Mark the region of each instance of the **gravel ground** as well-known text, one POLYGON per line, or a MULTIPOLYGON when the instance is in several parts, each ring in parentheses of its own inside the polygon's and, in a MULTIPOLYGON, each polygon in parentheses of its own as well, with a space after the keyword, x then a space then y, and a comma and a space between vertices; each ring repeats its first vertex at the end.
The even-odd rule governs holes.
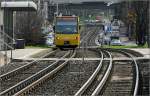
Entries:
POLYGON ((116 58, 119 57, 119 58, 123 57, 127 57, 127 56, 121 53, 117 52, 111 52, 112 57, 116 58))
POLYGON ((29 94, 29 95, 33 95, 37 96, 38 95, 48 96, 55 95, 63 96, 74 95, 80 87, 84 84, 94 71, 95 70, 97 66, 99 61, 83 61, 85 62, 77 61, 70 61, 66 67, 59 72, 52 78, 50 79, 38 88, 35 88, 37 89, 29 94))
POLYGON ((65 55, 68 51, 57 50, 57 51, 53 53, 46 57, 47 58, 59 58, 65 55))
POLYGON ((98 29, 100 28, 97 27, 90 27, 90 29, 84 32, 87 32, 87 34, 83 36, 81 36, 85 39, 81 42, 80 46, 82 47, 95 45, 95 40, 94 35, 98 32, 96 31, 100 31, 98 29), (90 33, 89 34, 89 32, 90 32, 90 33), (86 37, 85 38, 85 36, 86 36, 86 37))
POLYGON ((150 96, 150 60, 144 60, 146 61, 142 60, 144 61, 140 60, 138 63, 139 68, 140 72, 140 80, 139 93, 140 96, 150 96))
MULTIPOLYGON (((28 95, 37 96, 37 95, 48 96, 57 95, 62 96, 74 95, 82 86, 89 78, 93 73, 97 67, 99 63, 99 61, 69 61, 66 67, 65 67, 52 77, 39 87, 37 88, 33 91, 28 94, 28 95)), ((132 67, 129 62, 114 62, 114 67, 112 72, 112 76, 109 78, 109 82, 107 85, 103 94, 105 96, 129 96, 131 92, 133 75, 132 72, 132 67)), ((36 66, 33 66, 30 71, 25 71, 15 77, 10 79, 4 83, 0 82, 0 91, 1 91, 8 88, 7 86, 11 86, 17 82, 26 78, 30 76, 32 75, 30 74, 36 73, 32 70, 36 70, 37 73, 43 67, 45 67, 53 61, 49 61, 49 63, 41 62, 40 61, 39 66, 42 65, 42 67, 41 68, 36 66)), ((144 61, 140 66, 141 73, 142 79, 141 78, 142 84, 140 85, 142 91, 138 94, 147 95, 148 93, 149 87, 147 83, 149 82, 149 72, 150 72, 148 67, 150 62, 144 61)), ((100 51, 97 50, 95 51, 88 49, 87 50, 79 49, 76 56, 78 58, 86 57, 89 58, 96 58, 100 57, 100 51)), ((88 31, 92 31, 91 32, 86 38, 84 42, 88 41, 87 45, 91 46, 95 45, 94 35, 97 35, 96 30, 97 32, 100 28, 93 27, 85 29, 88 31)), ((0 67, 0 74, 3 74, 21 66, 27 63, 24 62, 14 62, 10 64, 2 67, 0 67)), ((61 51, 59 50, 47 57, 49 58, 53 58, 60 57, 66 53, 68 52, 66 51, 61 51)), ((116 52, 112 52, 113 57, 127 57, 124 55, 116 52)), ((90 93, 93 89, 88 91, 90 92, 83 95, 89 95, 90 93)), ((99 75, 96 79, 99 81, 101 76, 99 75)), ((93 88, 98 84, 99 83, 94 83, 93 88)), ((86 33, 84 32, 83 31, 82 35, 86 33)), ((108 57, 107 55, 103 57, 108 57)))
POLYGON ((5 65, 1 67, 0 68, 0 75, 4 74, 15 69, 24 65, 28 63, 29 62, 12 62, 12 63, 5 65))
POLYGON ((104 89, 103 96, 129 96, 131 95, 132 87, 133 79, 132 75, 133 77, 132 67, 130 63, 132 62, 115 62, 112 64, 114 64, 112 72, 112 75, 108 81, 108 82, 104 89))
POLYGON ((93 83, 92 81, 92 83, 88 88, 83 94, 85 96, 91 96, 94 91, 98 85, 106 71, 108 67, 109 63, 108 61, 103 61, 103 65, 102 65, 101 69, 95 79, 93 83))
POLYGON ((0 91, 1 92, 16 84, 21 81, 36 73, 41 70, 45 68, 51 64, 52 64, 53 61, 41 61, 43 62, 39 62, 35 64, 35 65, 24 71, 8 79, 4 81, 0 81, 0 88, 1 86, 0 91))
POLYGON ((92 31, 91 33, 88 39, 87 38, 88 46, 97 46, 95 42, 95 38, 98 37, 96 36, 100 34, 98 33, 100 30, 99 26, 98 28, 97 26, 96 28, 93 33, 92 31))
MULTIPOLYGON (((0 75, 4 74, 15 69, 20 67, 28 63, 29 62, 23 61, 25 62, 21 61, 19 62, 12 62, 9 64, 5 65, 1 67, 0 68, 0 75)), ((55 58, 58 57, 59 58, 63 56, 67 51, 62 51, 58 50, 60 51, 55 52, 52 54, 51 54, 46 58, 53 58, 51 57, 55 58)), ((34 58, 35 58, 35 57, 34 56, 34 58)))
POLYGON ((96 50, 97 49, 93 50, 95 49, 91 50, 87 49, 88 50, 80 49, 78 50, 77 51, 76 58, 83 58, 81 57, 90 58, 96 58, 101 57, 100 51, 96 50))

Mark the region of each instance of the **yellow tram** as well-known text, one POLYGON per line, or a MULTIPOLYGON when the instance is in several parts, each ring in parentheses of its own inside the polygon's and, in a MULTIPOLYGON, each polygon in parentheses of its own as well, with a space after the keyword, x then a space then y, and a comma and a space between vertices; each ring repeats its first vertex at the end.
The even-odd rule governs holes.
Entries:
POLYGON ((54 44, 57 46, 55 47, 64 48, 75 48, 80 44, 80 40, 79 27, 79 17, 77 16, 57 16, 55 19, 55 28, 54 26, 55 35, 54 44))

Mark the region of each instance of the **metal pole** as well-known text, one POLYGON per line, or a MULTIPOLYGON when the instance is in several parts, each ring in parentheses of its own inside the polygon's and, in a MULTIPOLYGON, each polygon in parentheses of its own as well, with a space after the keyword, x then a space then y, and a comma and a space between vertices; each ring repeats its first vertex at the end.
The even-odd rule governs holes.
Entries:
POLYGON ((59 6, 58 8, 58 2, 56 5, 56 12, 58 17, 59 8, 58 10, 59 6))
MULTIPOLYGON (((12 62, 12 48, 11 49, 11 58, 10 58, 12 62)), ((11 42, 11 45, 13 48, 13 44, 11 42)))
POLYGON ((6 46, 5 42, 7 42, 7 39, 5 33, 4 35, 5 32, 3 30, 4 34, 3 32, 4 37, 4 52, 5 50, 4 58, 5 66, 7 63, 7 44, 6 46))
MULTIPOLYGON (((147 38, 148 42, 148 48, 150 48, 150 27, 147 29, 149 30, 148 33, 148 40, 147 38)), ((148 8, 148 16, 150 16, 150 6, 148 8)), ((148 2, 149 4, 150 5, 150 1, 148 2)), ((150 23, 150 18, 149 21, 150 23)))
MULTIPOLYGON (((8 18, 4 18, 7 20, 4 20, 4 24, 5 22, 3 31, 4 41, 4 49, 5 53, 4 56, 4 60, 5 64, 4 62, 5 66, 7 63, 7 44, 6 46, 5 42, 8 43, 7 40, 5 33, 6 28, 7 28, 6 24, 8 24, 8 18)), ((4 9, 4 16, 8 17, 8 11, 4 9)))
POLYGON ((12 17, 13 15, 12 19, 13 17, 13 36, 11 42, 11 47, 12 47, 11 50, 11 58, 10 58, 12 62, 13 53, 12 52, 13 49, 12 48, 14 48, 14 39, 15 41, 14 37, 15 25, 16 21, 15 16, 16 16, 16 12, 11 13, 13 14, 12 17))

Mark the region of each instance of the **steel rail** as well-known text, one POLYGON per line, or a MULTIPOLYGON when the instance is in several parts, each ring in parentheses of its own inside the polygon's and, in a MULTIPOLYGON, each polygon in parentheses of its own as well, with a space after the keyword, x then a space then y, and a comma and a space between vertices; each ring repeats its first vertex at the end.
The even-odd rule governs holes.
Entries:
MULTIPOLYGON (((45 61, 49 61, 52 60, 50 61, 63 60, 69 60, 74 61, 78 60, 79 61, 83 59, 81 58, 26 58, 28 59, 24 59, 22 60, 30 61, 34 60, 45 61)), ((132 58, 124 57, 118 57, 120 58, 115 57, 114 56, 113 61, 133 61, 132 58)), ((146 57, 134 57, 135 60, 149 60, 150 58, 146 57)), ((92 58, 88 57, 90 58, 83 58, 88 61, 89 60, 93 61, 97 60, 101 60, 101 58, 92 58)), ((104 58, 104 60, 110 60, 110 58, 104 58)))
POLYGON ((109 54, 110 60, 110 62, 108 68, 101 81, 98 85, 96 89, 94 91, 91 96, 98 96, 99 92, 101 91, 107 80, 110 74, 112 69, 112 65, 114 65, 112 63, 113 59, 112 61, 112 57, 110 53, 111 52, 105 51, 109 54))
MULTIPOLYGON (((17 92, 30 84, 37 79, 41 77, 47 73, 49 69, 57 64, 60 60, 57 60, 57 61, 53 63, 47 67, 42 70, 41 70, 33 75, 20 82, 6 90, 0 93, 0 96, 4 95, 8 94, 6 95, 11 95, 17 92)), ((60 58, 63 58, 69 55, 70 53, 70 51, 69 51, 62 57, 60 58)))
POLYGON ((102 66, 103 59, 104 57, 103 58, 103 53, 101 51, 101 58, 102 58, 98 66, 94 72, 91 76, 86 82, 87 83, 83 83, 85 84, 78 90, 74 96, 81 96, 85 91, 91 84, 94 80, 96 77, 102 66))
MULTIPOLYGON (((26 87, 15 94, 12 96, 21 96, 27 94, 29 92, 31 91, 29 90, 32 90, 36 87, 42 84, 42 82, 43 84, 45 80, 46 81, 49 77, 50 79, 50 76, 54 75, 56 73, 60 70, 65 66, 68 64, 66 63, 70 60, 66 60, 65 62, 60 65, 50 72, 45 75, 34 82, 26 87)), ((69 58, 73 58, 76 54, 76 51, 74 51, 73 55, 69 58)))
MULTIPOLYGON (((93 33, 91 37, 91 34, 89 33, 94 32, 98 29, 97 28, 96 26, 95 28, 92 29, 94 30, 88 30, 88 33, 81 39, 80 46, 81 47, 84 43, 85 42, 87 41, 87 43, 90 36, 91 38, 93 35, 93 33)), ((89 40, 90 42, 91 40, 92 39, 89 40)), ((88 47, 87 45, 86 47, 88 47)))
POLYGON ((120 51, 132 58, 133 61, 135 65, 136 71, 136 81, 134 89, 133 96, 137 96, 138 92, 139 82, 139 70, 138 65, 135 58, 129 53, 124 51, 120 51))
MULTIPOLYGON (((10 76, 14 76, 13 75, 18 73, 23 70, 24 70, 29 67, 33 65, 40 60, 35 60, 31 62, 30 62, 25 65, 15 69, 7 73, 1 75, 0 77, 0 81, 1 81, 10 77, 10 76)), ((42 56, 41 58, 47 57, 49 55, 55 52, 56 50, 53 51, 48 53, 42 56)))
POLYGON ((90 34, 91 30, 88 30, 87 34, 81 38, 80 43, 85 42, 82 40, 85 40, 89 34, 90 34))

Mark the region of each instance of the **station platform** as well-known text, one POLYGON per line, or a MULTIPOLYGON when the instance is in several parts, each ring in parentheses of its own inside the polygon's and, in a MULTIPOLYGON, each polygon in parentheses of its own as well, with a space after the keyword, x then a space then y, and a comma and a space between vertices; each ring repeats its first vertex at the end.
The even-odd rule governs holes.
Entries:
MULTIPOLYGON (((50 50, 50 48, 43 48, 45 49, 41 48, 26 48, 24 49, 16 49, 12 51, 12 58, 15 59, 21 59, 28 58, 34 55, 35 54, 48 50, 50 50)), ((128 49, 136 51, 144 55, 144 57, 150 57, 150 48, 126 48, 128 49)), ((11 51, 9 51, 11 50, 7 51, 7 55, 10 59, 11 55, 11 51)), ((94 46, 94 48, 99 48, 99 46, 94 46)), ((6 52, 2 51, 0 51, 4 54, 6 52)))
MULTIPOLYGON (((36 60, 41 61, 56 61, 58 60, 67 61, 65 60, 70 61, 83 61, 81 60, 88 61, 99 61, 103 58, 25 58, 21 60, 24 61, 32 61, 36 60)), ((131 58, 125 57, 122 57, 118 58, 114 58, 111 60, 116 61, 129 61, 134 60, 131 58)), ((137 60, 147 60, 150 58, 144 57, 135 57, 134 59, 137 60)), ((102 60, 110 60, 110 58, 105 58, 102 60)))
MULTIPOLYGON (((43 51, 48 50, 48 48, 43 48, 45 49, 41 48, 26 48, 24 49, 18 49, 12 50, 12 58, 15 59, 21 59, 28 58, 35 54, 39 53, 43 51)), ((11 52, 9 49, 7 52, 7 55, 10 59, 11 57, 11 52)), ((0 51, 4 54, 6 52, 4 51, 0 51)))

